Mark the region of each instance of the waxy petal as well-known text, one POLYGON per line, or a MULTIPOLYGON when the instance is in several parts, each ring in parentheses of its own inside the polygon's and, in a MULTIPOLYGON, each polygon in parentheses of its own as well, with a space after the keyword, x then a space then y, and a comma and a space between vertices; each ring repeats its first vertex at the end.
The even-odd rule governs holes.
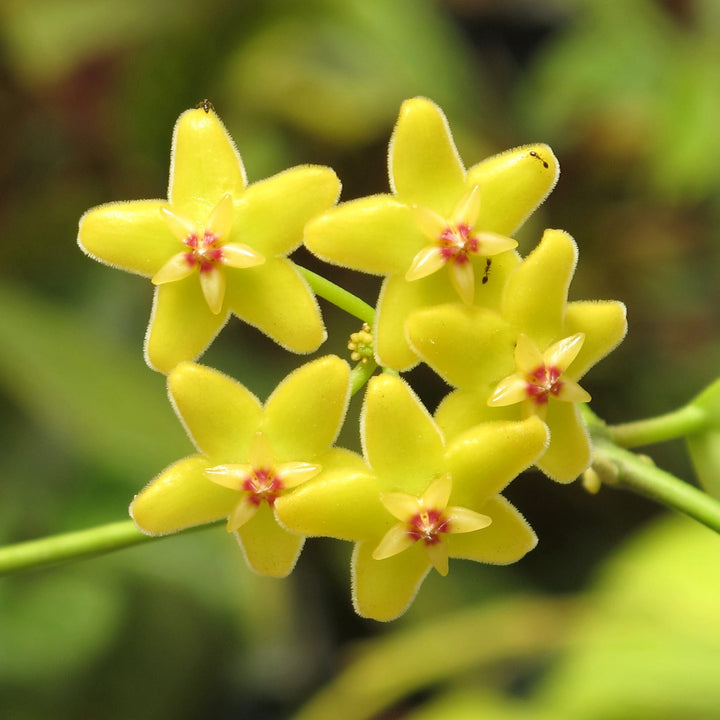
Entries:
POLYGON ((459 534, 473 532, 488 527, 492 522, 492 518, 487 515, 479 513, 464 507, 451 506, 447 508, 445 514, 449 521, 447 533, 452 534, 459 534))
POLYGON ((510 277, 505 288, 502 313, 508 322, 530 336, 538 347, 544 348, 562 336, 567 294, 577 261, 577 246, 570 236, 559 230, 546 230, 539 244, 510 277))
POLYGON ((304 544, 304 537, 289 532, 280 526, 275 519, 273 512, 267 504, 263 503, 259 506, 257 511, 250 520, 240 527, 236 534, 249 566, 256 572, 262 575, 281 578, 290 574, 296 563, 304 544))
POLYGON ((475 236, 479 241, 478 255, 483 256, 494 256, 507 251, 515 249, 518 245, 517 241, 509 237, 495 233, 482 231, 475 234, 475 236))
POLYGON ((191 363, 182 363, 169 375, 168 384, 170 396, 176 409, 195 444, 213 461, 210 465, 242 462, 249 459, 251 443, 259 427, 262 414, 262 407, 258 399, 241 384, 220 372, 207 367, 191 363))
POLYGON ((375 560, 382 560, 398 554, 411 547, 417 541, 409 535, 406 524, 399 523, 391 527, 371 554, 375 560))
POLYGON ((156 288, 150 322, 145 342, 145 354, 148 365, 159 372, 168 373, 182 361, 192 360, 201 354, 225 324, 229 316, 229 312, 212 313, 203 294, 197 277, 191 276, 182 280, 161 285, 156 288))
POLYGON ((152 278, 153 285, 159 285, 180 280, 188 276, 197 270, 197 265, 188 261, 186 253, 182 252, 174 255, 168 260, 152 278))
POLYGON ((249 186, 236 204, 233 242, 245 242, 267 257, 289 254, 302 243, 304 226, 310 220, 331 207, 336 201, 340 192, 340 183, 335 173, 328 167, 305 165, 292 168, 249 186))
POLYGON ((419 500, 416 496, 403 493, 380 493, 380 500, 387 511, 397 519, 405 523, 417 513, 421 507, 419 500))
POLYGON ((514 356, 517 368, 522 373, 529 374, 543 366, 544 358, 542 353, 528 335, 520 333, 517 340, 514 356))
POLYGON ((512 235, 532 212, 541 204, 554 187, 559 176, 559 165, 552 151, 547 145, 537 144, 515 148, 486 159, 468 170, 466 182, 469 187, 476 185, 481 188, 482 196, 476 227, 506 235, 512 235))
POLYGON ((557 398, 560 401, 568 403, 581 403, 590 402, 591 398, 590 394, 586 391, 578 384, 572 380, 563 378, 561 381, 561 386, 557 398))
POLYGON ((488 406, 493 407, 503 407, 520 403, 528 398, 528 383, 525 374, 521 373, 516 373, 505 378, 499 382, 490 396, 487 401, 488 406))
POLYGON ((313 220, 306 226, 304 241, 307 248, 315 255, 328 262, 369 273, 382 275, 406 272, 418 251, 427 244, 427 239, 418 226, 411 208, 389 195, 377 195, 344 203, 313 220))
POLYGON ((227 241, 232 228, 235 214, 235 210, 232 196, 226 193, 220 200, 211 213, 205 224, 206 230, 221 239, 221 242, 227 241))
POLYGON ((252 473, 254 468, 253 464, 240 464, 232 463, 213 466, 206 469, 205 474, 208 479, 213 482, 224 487, 237 491, 241 490, 246 477, 252 473))
POLYGON ((400 491, 413 495, 419 495, 427 489, 428 482, 443 470, 444 441, 440 432, 429 414, 404 380, 392 375, 384 374, 372 378, 368 384, 361 419, 361 433, 365 457, 373 470, 377 474, 381 488, 387 491, 400 491))
POLYGON ((482 200, 481 190, 478 185, 474 185, 459 201, 453 210, 451 215, 451 219, 455 225, 459 225, 464 224, 471 228, 475 226, 478 218, 482 200))
POLYGON ((164 221, 177 240, 183 242, 193 235, 197 235, 198 230, 198 226, 195 221, 178 214, 168 207, 161 207, 160 213, 164 221))
POLYGON ((405 274, 405 280, 410 282, 424 278, 440 270, 445 266, 447 261, 443 256, 439 246, 430 245, 423 248, 415 255, 409 268, 405 274))
POLYGON ((584 333, 576 333, 558 341, 548 348, 543 355, 544 362, 547 367, 555 367, 559 369, 564 373, 576 358, 582 347, 585 337, 584 333))
POLYGON ((321 464, 302 462, 281 463, 276 469, 277 473, 282 483, 283 488, 289 489, 294 488, 316 476, 323 470, 321 464))
POLYGON ((448 546, 443 540, 434 544, 424 545, 425 550, 431 563, 440 575, 445 576, 448 574, 449 568, 449 563, 448 546))
POLYGON ((437 423, 449 441, 478 424, 488 422, 502 420, 519 420, 518 405, 511 405, 504 407, 490 407, 487 403, 490 392, 486 387, 481 389, 458 389, 448 394, 441 402, 434 415, 437 423))
POLYGON ((272 394, 266 403, 262 427, 271 440, 276 461, 282 462, 313 459, 328 448, 335 440, 347 410, 350 391, 350 368, 345 361, 336 356, 329 355, 308 363, 288 375, 272 394))
POLYGON ((204 223, 212 211, 227 193, 233 198, 240 198, 246 183, 245 169, 232 140, 214 111, 205 112, 202 108, 187 110, 178 118, 173 135, 170 181, 168 194, 173 210, 185 216, 204 223))
POLYGON ((201 290, 209 308, 213 314, 217 315, 222 311, 226 285, 226 280, 225 273, 217 267, 213 266, 205 270, 203 270, 199 273, 201 290))
POLYGON ((235 507, 227 518, 226 529, 229 532, 234 532, 238 530, 250 520, 259 511, 259 506, 251 502, 244 496, 238 498, 239 499, 235 507))
POLYGON ((375 547, 373 542, 361 542, 355 546, 351 563, 351 575, 353 602, 356 612, 361 616, 381 621, 388 621, 394 619, 403 613, 412 601, 431 566, 428 556, 422 544, 417 543, 400 554, 381 560, 373 560, 372 553, 375 547))
POLYGON ((426 237, 434 241, 438 241, 445 230, 448 230, 448 219, 427 207, 417 206, 412 206, 413 215, 419 228, 426 237))
POLYGON ((430 208, 445 217, 449 216, 461 196, 465 194, 464 168, 456 149, 445 115, 439 107, 426 98, 417 97, 406 101, 402 104, 397 122, 390 142, 389 157, 389 173, 392 190, 401 201, 430 208))
POLYGON ((240 270, 227 267, 226 306, 241 319, 257 328, 282 346, 294 352, 305 353, 314 351, 326 338, 325 330, 316 300, 308 285, 291 262, 284 258, 268 258, 262 266, 240 270))
POLYGON ((551 431, 551 438, 549 446, 543 456, 537 461, 537 465, 544 473, 557 482, 566 483, 572 482, 589 466, 591 459, 591 447, 586 428, 583 423, 577 405, 569 403, 557 402, 549 402, 547 408, 546 421, 551 431))
POLYGON ((491 524, 480 532, 465 534, 451 534, 446 537, 450 556, 454 558, 459 558, 494 564, 509 564, 517 561, 537 545, 537 536, 521 514, 504 498, 498 495, 488 500, 480 509, 492 519, 491 524))
POLYGON ((227 516, 232 510, 238 499, 237 493, 210 482, 204 473, 210 464, 209 459, 196 455, 181 460, 169 466, 136 495, 130 507, 130 515, 140 530, 148 534, 159 535, 175 532, 182 529, 219 520, 227 516))
POLYGON ((448 271, 450 280, 461 301, 467 305, 472 305, 475 294, 475 270, 472 263, 469 259, 468 261, 459 263, 453 262, 448 263, 448 271))
POLYGON ((155 274, 179 249, 178 242, 159 213, 168 203, 159 199, 138 201, 105 204, 91 209, 81 217, 79 227, 78 244, 85 253, 106 264, 149 277, 155 274))
POLYGON ((262 265, 265 261, 265 257, 260 253, 249 246, 241 243, 232 243, 223 245, 221 261, 224 264, 238 269, 242 269, 262 265))
POLYGON ((449 473, 445 473, 440 477, 431 483, 422 495, 422 505, 427 509, 443 510, 447 507, 452 490, 452 479, 449 473))

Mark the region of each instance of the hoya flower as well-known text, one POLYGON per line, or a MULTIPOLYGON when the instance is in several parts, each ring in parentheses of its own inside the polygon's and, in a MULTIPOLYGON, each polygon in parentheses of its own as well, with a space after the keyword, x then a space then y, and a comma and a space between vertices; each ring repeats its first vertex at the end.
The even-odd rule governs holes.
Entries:
POLYGON ((78 242, 81 248, 95 259, 150 278, 155 286, 153 308, 144 346, 148 365, 166 374, 181 361, 194 359, 203 351, 227 321, 231 313, 261 330, 281 345, 296 352, 311 352, 325 340, 325 331, 315 297, 287 255, 299 246, 307 220, 336 203, 340 183, 331 168, 302 165, 248 186, 242 161, 225 129, 209 105, 182 113, 173 133, 168 200, 146 200, 106 204, 89 210, 80 220, 78 242))
POLYGON ((513 250, 517 243, 510 237, 553 188, 560 171, 551 149, 544 145, 528 145, 491 157, 466 171, 456 149, 445 116, 435 104, 424 98, 414 98, 403 103, 389 147, 389 175, 391 192, 344 203, 316 218, 306 227, 305 244, 315 254, 329 262, 384 276, 376 317, 376 360, 383 365, 400 370, 409 368, 419 360, 406 340, 405 322, 412 311, 450 301, 497 309, 506 277, 520 260, 513 250))
POLYGON ((347 451, 331 448, 346 412, 349 395, 349 366, 337 356, 326 356, 302 366, 281 382, 264 405, 244 386, 219 372, 193 363, 181 363, 168 376, 169 393, 175 409, 199 452, 169 466, 136 496, 130 507, 130 514, 140 530, 150 534, 164 534, 226 518, 226 529, 237 537, 251 567, 260 574, 281 577, 292 571, 303 544, 303 538, 278 525, 273 511, 279 497, 311 478, 332 472, 339 467, 361 466, 360 458, 347 451))
POLYGON ((322 535, 356 542, 351 564, 353 603, 360 616, 389 621, 406 610, 427 573, 434 567, 442 576, 448 572, 448 557, 500 564, 516 562, 537 544, 536 536, 519 512, 500 494, 510 481, 536 459, 547 443, 547 429, 535 415, 521 422, 486 423, 464 432, 449 443, 408 385, 395 375, 383 374, 369 380, 362 413, 362 442, 367 468, 347 467, 342 472, 316 476, 275 502, 278 519, 291 530, 307 535, 322 535))
POLYGON ((533 414, 545 421, 551 432, 550 444, 536 464, 550 477, 561 482, 571 482, 589 466, 591 455, 590 442, 577 405, 589 401, 591 396, 578 384, 583 375, 622 340, 627 328, 625 306, 619 302, 567 302, 567 294, 577 260, 577 247, 570 236, 560 230, 547 230, 538 246, 509 277, 498 312, 449 304, 419 311, 408 320, 408 337, 419 356, 455 388, 442 402, 434 417, 450 439, 482 421, 519 419, 533 414))

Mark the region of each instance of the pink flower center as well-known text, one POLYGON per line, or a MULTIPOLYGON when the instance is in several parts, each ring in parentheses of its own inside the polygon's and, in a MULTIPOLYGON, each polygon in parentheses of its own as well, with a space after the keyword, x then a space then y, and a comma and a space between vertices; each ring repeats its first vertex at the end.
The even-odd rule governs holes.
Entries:
POLYGON ((455 226, 450 224, 441 234, 438 239, 440 244, 440 253, 445 262, 453 261, 458 264, 463 264, 469 261, 470 254, 477 254, 479 247, 479 239, 471 234, 471 227, 463 222, 455 226))
POLYGON ((527 384, 526 389, 529 398, 533 399, 537 405, 543 405, 547 403, 550 395, 557 396, 562 389, 563 383, 560 379, 562 372, 558 367, 541 365, 527 376, 527 384))
POLYGON ((260 467, 254 469, 243 481, 240 489, 248 493, 246 500, 254 505, 259 506, 262 502, 266 502, 272 507, 275 501, 279 496, 284 488, 284 486, 280 478, 271 468, 260 467))
POLYGON ((449 532, 450 521, 438 510, 422 510, 414 515, 407 521, 408 529, 408 534, 414 541, 423 540, 426 545, 434 545, 441 541, 440 534, 449 532))
POLYGON ((212 232, 205 231, 202 241, 198 238, 197 234, 193 233, 189 235, 182 241, 190 248, 189 252, 184 253, 185 259, 191 268, 198 264, 200 272, 207 272, 213 269, 216 264, 220 262, 223 256, 222 247, 219 242, 220 238, 212 232))

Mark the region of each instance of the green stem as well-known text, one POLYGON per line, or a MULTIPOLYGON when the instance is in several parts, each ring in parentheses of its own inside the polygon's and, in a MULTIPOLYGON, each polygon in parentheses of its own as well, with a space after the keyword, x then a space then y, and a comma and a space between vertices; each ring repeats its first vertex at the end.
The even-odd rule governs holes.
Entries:
POLYGON ((323 277, 301 266, 295 265, 316 294, 332 303, 341 309, 367 323, 372 326, 374 322, 375 311, 372 307, 356 296, 348 291, 323 277))
POLYGON ((720 502, 698 489, 690 485, 671 474, 655 466, 649 459, 645 459, 611 442, 600 438, 595 441, 593 467, 604 484, 630 490, 659 502, 688 516, 720 534, 720 502))
POLYGON ((108 524, 92 528, 19 543, 0 548, 0 575, 26 569, 42 567, 70 560, 82 559, 149 542, 170 536, 150 536, 139 532, 132 520, 127 520, 108 524))
POLYGON ((637 447, 688 436, 704 428, 707 423, 707 416, 702 409, 693 405, 689 405, 675 411, 653 418, 605 427, 608 436, 617 444, 626 448, 637 447))
POLYGON ((351 395, 354 395, 364 386, 375 371, 377 367, 377 363, 372 359, 365 362, 359 363, 351 370, 351 395))

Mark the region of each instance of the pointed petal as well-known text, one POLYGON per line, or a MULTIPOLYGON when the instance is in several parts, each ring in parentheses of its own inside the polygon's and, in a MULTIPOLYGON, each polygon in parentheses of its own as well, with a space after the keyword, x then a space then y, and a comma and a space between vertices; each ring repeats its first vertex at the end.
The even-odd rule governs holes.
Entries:
POLYGON ((257 328, 282 346, 294 352, 307 353, 316 349, 327 338, 316 300, 308 285, 289 260, 282 258, 268 258, 262 266, 241 270, 227 267, 226 305, 241 319, 257 328))
POLYGON ((288 529, 310 536, 324 536, 347 540, 357 540, 379 538, 395 523, 381 503, 377 480, 369 471, 361 472, 354 469, 337 469, 332 472, 323 472, 315 478, 299 486, 291 492, 280 496, 273 505, 279 521, 288 529))
POLYGON ((171 400, 196 445, 214 461, 211 465, 230 463, 248 463, 251 441, 259 426, 262 411, 259 400, 241 384, 220 372, 207 367, 190 363, 183 363, 169 375, 168 384, 171 400))
POLYGON ((467 305, 472 305, 475 294, 475 270, 472 262, 468 260, 465 262, 450 262, 448 265, 448 270, 451 283, 456 291, 461 301, 467 305))
POLYGON ((315 255, 328 262, 361 271, 380 275, 406 272, 416 254, 427 242, 414 217, 412 208, 389 195, 377 195, 343 203, 306 225, 304 241, 307 248, 315 255))
POLYGON ((552 479, 558 482, 567 483, 572 482, 589 466, 591 458, 591 450, 587 431, 581 419, 577 405, 563 402, 549 402, 547 408, 546 421, 551 433, 550 443, 546 451, 537 462, 537 466, 552 479))
POLYGON ((481 193, 479 185, 473 185, 460 200, 453 210, 451 216, 452 221, 456 225, 464 224, 472 228, 476 225, 481 205, 481 193))
POLYGON ((401 201, 428 207, 447 217, 465 191, 464 168, 458 154, 445 116, 438 106, 426 98, 417 97, 403 102, 390 143, 389 154, 389 169, 391 188, 401 201))
POLYGON ((574 381, 562 377, 560 390, 557 396, 557 400, 572 403, 583 403, 590 402, 591 398, 590 394, 584 390, 581 386, 574 381))
POLYGON ((78 244, 85 253, 99 261, 135 273, 151 277, 178 251, 178 242, 159 213, 168 203, 160 200, 146 200, 102 205, 91 209, 81 217, 79 227, 78 244))
POLYGON ((302 462, 291 462, 282 464, 277 467, 277 474, 281 481, 284 488, 294 488, 319 474, 322 470, 322 466, 318 464, 302 462))
POLYGON ((233 142, 214 111, 206 112, 202 109, 192 109, 183 113, 177 121, 173 136, 169 193, 170 202, 179 213, 203 223, 226 193, 236 199, 240 197, 246 184, 245 171, 233 142))
POLYGON ((380 493, 380 500, 384 507, 397 519, 405 523, 417 513, 420 509, 420 503, 416 496, 403 493, 380 493))
POLYGON ((361 434, 365 457, 373 470, 377 474, 381 488, 388 491, 398 490, 413 495, 420 495, 426 488, 430 480, 444 470, 444 442, 441 434, 428 412, 406 382, 395 376, 385 374, 372 378, 368 384, 361 417, 361 434))
POLYGON ((249 521, 258 512, 259 506, 249 501, 246 496, 241 496, 228 518, 225 529, 229 532, 235 532, 249 521))
POLYGON ((570 333, 579 331, 585 333, 585 340, 581 350, 568 371, 568 375, 576 380, 582 377, 587 371, 621 342, 627 331, 626 307, 621 303, 613 301, 605 302, 575 302, 568 304, 565 317, 565 332, 570 333))
POLYGON ((177 240, 182 242, 194 235, 197 236, 198 232, 197 224, 192 220, 178 214, 168 207, 162 207, 159 212, 166 224, 177 240))
POLYGON ((525 259, 520 266, 509 278, 503 299, 503 315, 509 323, 523 330, 539 347, 546 347, 563 333, 563 321, 569 285, 573 275, 577 259, 577 246, 570 236, 559 230, 546 230, 539 244, 525 259))
POLYGON ((403 613, 413 600, 421 584, 431 567, 428 556, 423 547, 417 543, 406 551, 383 560, 376 560, 371 557, 375 544, 371 541, 356 544, 351 563, 351 575, 353 602, 356 611, 360 616, 382 621, 388 621, 394 619, 403 613))
POLYGON ((399 523, 391 527, 371 554, 374 560, 382 560, 398 554, 415 544, 416 540, 410 536, 404 523, 399 523))
POLYGON ((543 355, 544 362, 547 367, 555 367, 559 369, 564 373, 576 358, 582 347, 585 338, 584 333, 576 333, 555 343, 547 349, 543 355))
POLYGON ((501 421, 479 425, 458 436, 448 447, 446 455, 448 469, 453 477, 453 505, 474 509, 484 513, 480 506, 490 497, 500 492, 521 472, 531 465, 546 448, 548 441, 548 432, 544 423, 534 416, 519 422, 501 421))
POLYGON ((299 460, 310 461, 329 448, 336 438, 346 413, 349 399, 349 387, 350 370, 348 364, 336 356, 330 354, 302 366, 289 375, 279 384, 266 403, 263 420, 263 429, 271 440, 276 461, 283 462, 299 460))
POLYGON ((488 527, 492 522, 492 518, 487 515, 476 512, 467 508, 455 506, 447 507, 445 514, 449 520, 448 532, 452 534, 473 532, 488 527))
POLYGON ((481 532, 465 534, 451 534, 445 538, 448 545, 450 557, 459 558, 494 564, 509 564, 517 561, 537 545, 537 536, 521 514, 504 498, 498 495, 490 499, 480 509, 492 518, 492 523, 481 532))
POLYGON ((206 477, 211 481, 222 486, 236 491, 240 491, 245 480, 253 471, 253 465, 249 464, 224 464, 211 467, 205 470, 206 477))
POLYGON ((434 414, 436 421, 449 442, 467 430, 481 423, 500 420, 521 420, 520 406, 516 404, 503 407, 489 407, 487 401, 490 393, 487 389, 470 390, 458 389, 447 395, 441 402, 434 414))
POLYGON ((447 507, 452 490, 452 479, 449 473, 445 473, 440 477, 431 483, 422 496, 422 503, 424 507, 430 509, 443 510, 447 507))
POLYGON ((212 233, 222 240, 226 240, 229 236, 233 225, 235 211, 232 197, 229 193, 225 193, 212 211, 205 224, 207 231, 212 233))
POLYGON ((234 243, 223 245, 222 250, 221 263, 235 268, 242 269, 261 265, 266 261, 263 255, 247 245, 240 243, 235 244, 234 243))
POLYGON ((436 272, 445 266, 446 262, 439 247, 434 245, 430 245, 423 248, 415 255, 409 268, 405 274, 405 280, 411 282, 425 277, 436 272))
POLYGON ((238 498, 238 493, 211 483, 203 473, 210 463, 206 457, 195 455, 181 460, 169 466, 136 495, 130 507, 130 515, 140 530, 153 535, 161 535, 197 525, 212 522, 225 517, 231 512, 238 498))
POLYGON ((439 240, 441 235, 448 227, 448 220, 429 208, 420 206, 412 206, 413 215, 418 226, 424 235, 428 238, 434 241, 439 240))
POLYGON ((538 144, 519 147, 489 158, 469 169, 466 182, 469 186, 480 185, 482 193, 482 201, 476 226, 505 235, 512 235, 524 221, 544 200, 556 184, 559 173, 559 165, 549 146, 538 144))
POLYGON ((524 374, 517 373, 507 377, 500 381, 491 394, 487 401, 488 406, 493 407, 502 407, 519 403, 528 398, 528 385, 524 374))
POLYGON ((443 576, 447 576, 449 570, 448 557, 448 547, 444 539, 439 542, 429 545, 425 545, 426 552, 430 561, 439 574, 443 576))
POLYGON ((152 278, 153 285, 159 285, 180 280, 188 276, 197 269, 197 265, 193 262, 189 261, 186 253, 182 252, 174 255, 164 264, 152 278))
POLYGON ((226 285, 226 279, 224 271, 216 266, 213 266, 205 270, 200 271, 199 275, 201 288, 206 302, 211 312, 216 315, 220 313, 222 309, 226 285))
POLYGON ((474 235, 479 241, 479 248, 477 254, 484 257, 489 256, 494 256, 512 249, 516 248, 518 244, 513 238, 495 233, 485 232, 479 232, 474 235))
POLYGON ((457 387, 490 387, 496 380, 512 373, 514 369, 514 347, 516 340, 516 333, 498 314, 488 310, 451 303, 427 308, 414 312, 409 316, 406 327, 409 342, 422 360, 449 383, 457 387))
POLYGON ((310 220, 330 208, 337 200, 340 190, 340 182, 331 168, 319 166, 308 165, 295 167, 249 186, 236 206, 233 241, 246 242, 267 257, 289 254, 302 243, 304 226, 310 220))
POLYGON ((542 367, 544 363, 544 358, 537 346, 526 334, 520 333, 518 337, 514 353, 516 365, 519 372, 528 374, 533 372, 542 367))
POLYGON ((203 295, 197 278, 192 276, 179 281, 157 286, 154 297, 153 307, 149 326, 145 341, 145 352, 146 360, 151 367, 163 373, 168 373, 182 361, 192 360, 201 354, 225 324, 229 316, 228 312, 215 314, 211 312, 203 295))
POLYGON ((304 543, 304 537, 288 532, 277 523, 272 511, 267 504, 263 503, 251 519, 237 531, 237 536, 250 568, 261 575, 280 578, 288 576, 294 568, 304 543))

